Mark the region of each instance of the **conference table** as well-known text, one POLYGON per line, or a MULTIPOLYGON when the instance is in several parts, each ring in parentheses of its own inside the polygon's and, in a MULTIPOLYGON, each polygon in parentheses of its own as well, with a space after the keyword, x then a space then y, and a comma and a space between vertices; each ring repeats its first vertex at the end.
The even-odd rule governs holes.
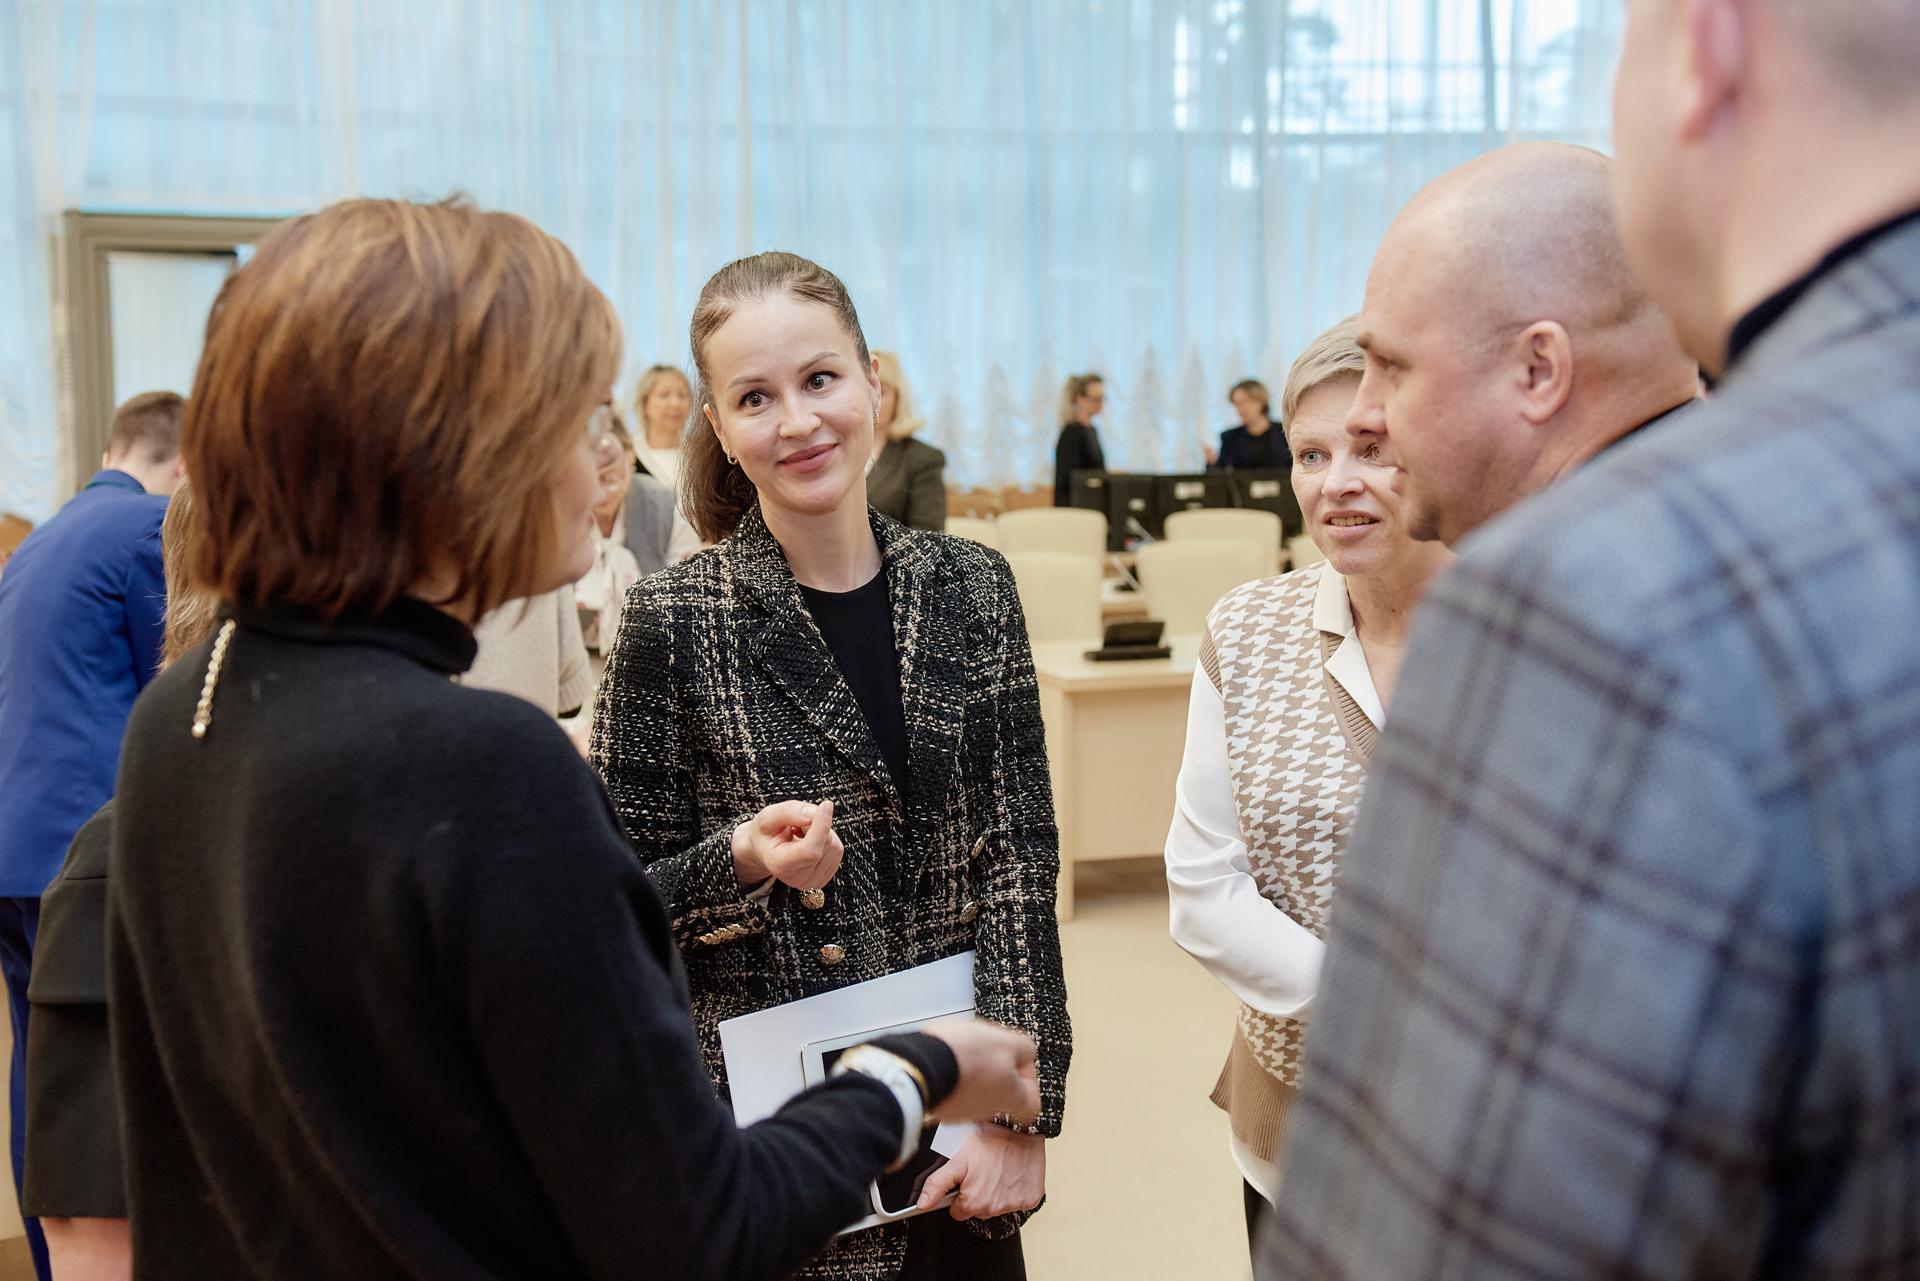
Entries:
POLYGON ((1172 815, 1175 784, 1183 751, 1191 683, 1200 645, 1199 635, 1180 635, 1166 641, 1173 651, 1171 658, 1097 663, 1083 656, 1092 646, 1087 640, 1046 642, 1034 646, 1034 658, 1044 721, 1061 854, 1057 912, 1061 920, 1071 919, 1074 909, 1074 871, 1080 862, 1162 854, 1172 815))

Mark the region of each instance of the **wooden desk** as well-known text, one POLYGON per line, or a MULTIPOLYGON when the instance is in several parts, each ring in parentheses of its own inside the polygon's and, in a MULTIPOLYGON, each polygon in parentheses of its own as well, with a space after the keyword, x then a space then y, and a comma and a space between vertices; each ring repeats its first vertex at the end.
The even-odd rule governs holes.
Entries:
POLYGON ((1161 855, 1173 813, 1174 788, 1183 752, 1191 684, 1201 639, 1197 635, 1171 637, 1172 658, 1146 661, 1094 662, 1085 659, 1086 642, 1049 642, 1033 647, 1062 853, 1057 913, 1064 921, 1074 910, 1073 866, 1080 861, 1161 855))

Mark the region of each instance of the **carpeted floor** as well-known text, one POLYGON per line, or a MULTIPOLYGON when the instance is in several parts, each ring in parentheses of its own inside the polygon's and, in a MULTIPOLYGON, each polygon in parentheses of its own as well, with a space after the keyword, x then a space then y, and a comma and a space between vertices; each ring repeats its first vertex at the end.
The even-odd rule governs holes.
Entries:
POLYGON ((1157 858, 1085 865, 1076 873, 1077 916, 1061 928, 1075 1045, 1063 1136, 1048 1146, 1048 1202, 1023 1233, 1032 1281, 1244 1281, 1249 1275, 1240 1178, 1227 1149, 1226 1119, 1208 1100, 1231 1039, 1237 1005, 1227 991, 1170 941, 1163 866, 1157 858))

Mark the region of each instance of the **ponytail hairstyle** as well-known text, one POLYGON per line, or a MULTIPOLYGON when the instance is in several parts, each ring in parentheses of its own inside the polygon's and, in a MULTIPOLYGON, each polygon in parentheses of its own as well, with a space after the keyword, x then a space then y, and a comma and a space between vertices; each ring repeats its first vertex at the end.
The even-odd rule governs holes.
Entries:
POLYGON ((1076 422, 1076 403, 1091 385, 1104 383, 1104 378, 1097 372, 1088 372, 1068 377, 1063 387, 1061 407, 1061 422, 1076 422))
POLYGON ((720 413, 712 391, 707 355, 707 344, 740 304, 783 294, 832 308, 846 334, 853 339, 862 370, 870 366, 869 350, 853 303, 842 281, 829 270, 799 255, 775 251, 739 259, 724 266, 707 281, 700 294, 690 326, 690 342, 697 380, 689 428, 681 448, 680 503, 691 524, 705 542, 716 542, 733 534, 742 516, 757 502, 757 493, 742 467, 730 461, 705 416, 720 413))

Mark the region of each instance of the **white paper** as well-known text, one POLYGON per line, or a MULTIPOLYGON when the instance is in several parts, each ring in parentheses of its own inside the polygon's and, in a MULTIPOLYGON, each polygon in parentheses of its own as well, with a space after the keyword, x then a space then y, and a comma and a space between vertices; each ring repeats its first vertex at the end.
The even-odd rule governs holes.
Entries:
MULTIPOLYGON (((770 1116, 796 1094, 826 1077, 826 1057, 837 1049, 888 1034, 911 1031, 934 1021, 973 1018, 973 951, 844 988, 720 1022, 718 1028, 736 1120, 743 1127, 770 1116)), ((952 1157, 972 1132, 972 1124, 940 1124, 931 1146, 943 1156, 952 1157)), ((843 1231, 852 1231, 884 1221, 871 1215, 843 1231)))

